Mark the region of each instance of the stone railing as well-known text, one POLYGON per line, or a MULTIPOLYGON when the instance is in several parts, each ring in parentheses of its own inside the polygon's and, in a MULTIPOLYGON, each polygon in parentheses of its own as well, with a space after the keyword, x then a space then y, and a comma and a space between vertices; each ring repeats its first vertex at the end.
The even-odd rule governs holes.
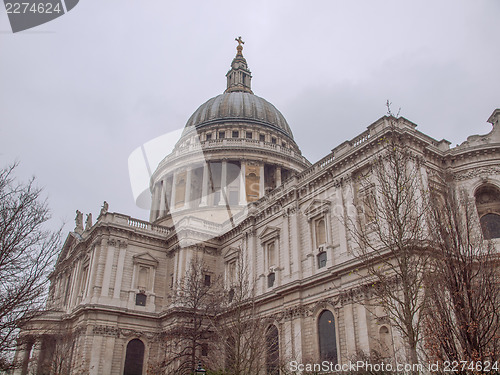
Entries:
POLYGON ((168 234, 172 232, 172 228, 162 226, 153 224, 147 221, 142 220, 133 218, 129 216, 117 213, 107 213, 97 221, 100 222, 114 224, 118 224, 127 226, 131 228, 137 229, 142 231, 153 232, 161 234, 168 234))
POLYGON ((353 148, 354 148, 369 140, 371 136, 370 130, 367 130, 365 131, 350 141, 349 142, 350 146, 353 148))
POLYGON ((216 139, 200 142, 194 142, 188 145, 176 148, 172 154, 167 157, 168 159, 173 158, 194 152, 202 152, 207 150, 216 149, 223 147, 241 147, 265 150, 272 150, 276 152, 282 153, 299 160, 303 163, 307 163, 305 157, 291 148, 272 143, 252 139, 240 138, 226 138, 222 139, 216 139))

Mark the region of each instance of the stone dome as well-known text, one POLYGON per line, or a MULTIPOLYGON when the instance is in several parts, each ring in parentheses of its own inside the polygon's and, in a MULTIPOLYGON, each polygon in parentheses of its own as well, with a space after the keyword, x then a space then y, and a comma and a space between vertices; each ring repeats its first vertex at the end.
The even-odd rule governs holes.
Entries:
POLYGON ((293 140, 293 135, 287 122, 279 110, 273 105, 264 99, 249 92, 237 91, 223 93, 222 94, 210 99, 199 107, 187 121, 185 132, 194 128, 198 129, 204 126, 220 123, 240 122, 243 120, 246 122, 253 123, 269 127, 284 134, 293 140))

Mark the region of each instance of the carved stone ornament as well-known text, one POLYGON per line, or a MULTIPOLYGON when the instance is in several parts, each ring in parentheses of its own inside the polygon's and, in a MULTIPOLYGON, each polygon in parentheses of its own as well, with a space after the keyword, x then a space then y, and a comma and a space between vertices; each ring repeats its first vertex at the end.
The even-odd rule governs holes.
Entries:
POLYGON ((461 181, 471 179, 479 176, 480 177, 486 176, 487 177, 493 175, 500 174, 500 169, 499 167, 489 166, 491 167, 487 167, 472 169, 454 174, 453 179, 456 181, 461 181))

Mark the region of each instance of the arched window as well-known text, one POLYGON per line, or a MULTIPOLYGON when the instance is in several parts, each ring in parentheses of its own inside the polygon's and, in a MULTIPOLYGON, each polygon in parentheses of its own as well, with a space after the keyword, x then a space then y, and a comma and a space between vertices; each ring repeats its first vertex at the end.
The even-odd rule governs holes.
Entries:
POLYGON ((322 361, 327 360, 337 364, 337 352, 336 339, 335 322, 333 314, 329 310, 325 310, 319 315, 318 324, 318 332, 319 340, 320 358, 322 361))
POLYGON ((487 185, 482 186, 476 191, 475 196, 477 210, 480 218, 480 222, 483 233, 484 239, 500 238, 500 191, 495 186, 487 184, 487 185))
POLYGON ((318 246, 322 245, 326 243, 326 233, 325 220, 323 219, 319 219, 321 220, 316 221, 316 246, 318 246))
POLYGON ((133 339, 127 345, 125 361, 124 368, 124 375, 143 375, 143 366, 145 347, 142 341, 138 339, 133 339))
POLYGON ((266 373, 269 375, 279 375, 279 336, 277 327, 275 325, 271 325, 267 330, 266 335, 266 373))

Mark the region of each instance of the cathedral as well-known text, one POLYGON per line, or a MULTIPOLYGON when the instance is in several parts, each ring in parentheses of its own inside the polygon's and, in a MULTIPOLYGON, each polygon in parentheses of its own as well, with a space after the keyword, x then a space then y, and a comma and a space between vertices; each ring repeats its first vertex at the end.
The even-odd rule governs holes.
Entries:
MULTIPOLYGON (((195 259, 204 259, 203 278, 208 285, 219 277, 229 289, 234 280, 237 258, 243 256, 254 291, 259 313, 269 321, 267 330, 275 339, 269 356, 281 362, 311 363, 327 357, 335 363, 345 363, 359 353, 382 352, 384 356, 394 356, 403 345, 401 334, 391 324, 383 309, 367 309, 358 290, 361 282, 352 271, 360 267, 345 220, 368 193, 357 177, 380 150, 380 140, 392 132, 402 135, 406 146, 422 160, 421 177, 426 184, 447 173, 476 202, 478 219, 494 228, 500 219, 500 109, 496 109, 488 120, 493 127, 487 135, 472 135, 460 145, 452 148, 447 140, 437 140, 417 130, 417 125, 402 117, 385 116, 368 125, 365 131, 333 148, 332 152, 313 164, 304 157, 285 118, 277 108, 252 92, 252 76, 243 53, 243 41, 238 39, 237 52, 226 75, 227 87, 223 93, 208 100, 192 114, 172 152, 163 158, 151 175, 149 189, 151 200, 150 218, 147 222, 110 210, 106 201, 94 223, 77 211, 76 228, 67 235, 55 268, 51 275, 47 311, 22 329, 16 358, 21 365, 15 374, 119 374, 137 375, 151 373, 152 364, 163 361, 162 335, 176 318, 170 296, 195 259), (53 344, 61 334, 70 339, 64 349, 53 344), (59 355, 66 364, 66 370, 53 370, 59 355)), ((211 356, 220 356, 209 344, 195 356, 206 368, 211 356)), ((277 374, 281 371, 268 366, 264 373, 277 374)))

